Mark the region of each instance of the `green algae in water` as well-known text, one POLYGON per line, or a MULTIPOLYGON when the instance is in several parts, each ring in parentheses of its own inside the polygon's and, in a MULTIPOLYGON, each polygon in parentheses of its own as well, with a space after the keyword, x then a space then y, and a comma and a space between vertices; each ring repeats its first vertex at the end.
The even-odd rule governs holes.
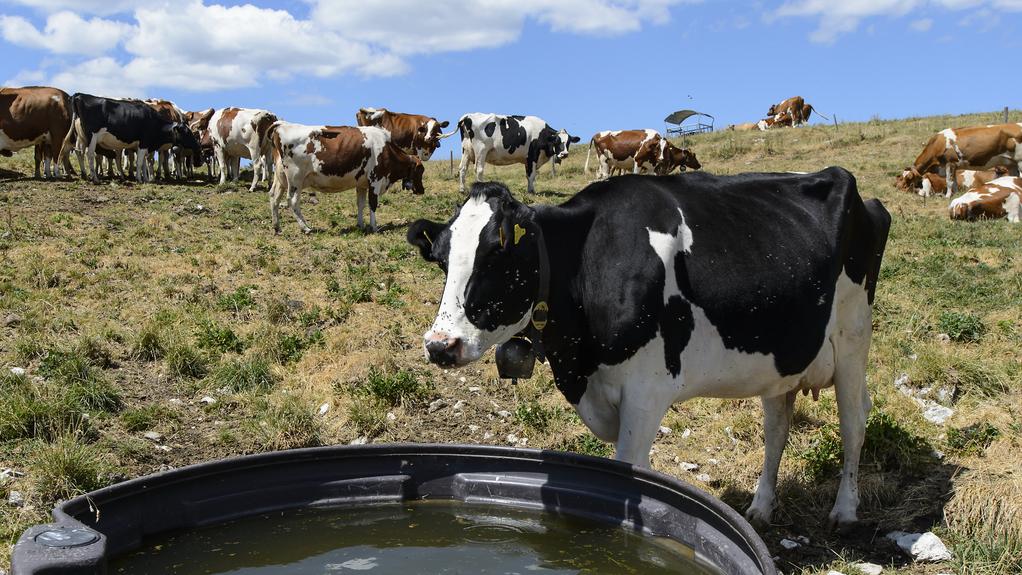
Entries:
POLYGON ((365 573, 369 575, 392 574, 567 574, 717 575, 718 571, 691 559, 691 552, 682 545, 647 537, 617 526, 566 516, 559 516, 515 508, 434 501, 363 507, 323 509, 302 509, 262 515, 149 541, 141 550, 111 562, 109 573, 131 575, 321 575, 365 573))

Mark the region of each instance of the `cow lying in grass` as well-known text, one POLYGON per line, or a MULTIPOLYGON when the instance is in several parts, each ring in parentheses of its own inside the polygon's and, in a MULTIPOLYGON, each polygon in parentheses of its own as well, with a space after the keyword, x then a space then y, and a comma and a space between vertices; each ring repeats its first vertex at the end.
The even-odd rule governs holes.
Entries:
POLYGON ((870 400, 864 379, 872 329, 871 304, 891 220, 879 200, 862 201, 851 173, 837 167, 812 174, 753 174, 723 177, 700 173, 661 177, 628 175, 594 183, 560 206, 523 205, 499 183, 476 183, 468 199, 446 224, 419 219, 409 227, 408 238, 426 260, 436 262, 447 274, 437 318, 424 336, 424 349, 431 363, 456 368, 478 360, 489 349, 519 335, 529 336, 549 362, 557 386, 595 435, 616 445, 616 458, 645 467, 663 415, 672 404, 699 396, 734 398, 761 396, 767 449, 763 471, 747 518, 768 523, 774 508, 776 479, 798 392, 835 386, 844 451, 844 469, 830 522, 841 525, 856 521, 858 465, 870 400))
POLYGON ((953 200, 949 206, 949 215, 951 219, 962 220, 993 219, 1006 218, 1012 223, 1019 223, 1022 218, 1022 178, 1016 177, 1002 177, 967 192, 961 196, 953 200))

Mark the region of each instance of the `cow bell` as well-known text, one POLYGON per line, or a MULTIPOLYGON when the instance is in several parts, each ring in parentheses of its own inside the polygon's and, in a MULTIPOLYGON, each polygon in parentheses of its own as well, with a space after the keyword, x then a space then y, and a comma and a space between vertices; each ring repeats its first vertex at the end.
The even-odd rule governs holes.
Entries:
POLYGON ((508 341, 496 347, 496 361, 499 377, 503 379, 526 379, 532 376, 536 359, 536 355, 531 342, 521 337, 514 337, 508 341))

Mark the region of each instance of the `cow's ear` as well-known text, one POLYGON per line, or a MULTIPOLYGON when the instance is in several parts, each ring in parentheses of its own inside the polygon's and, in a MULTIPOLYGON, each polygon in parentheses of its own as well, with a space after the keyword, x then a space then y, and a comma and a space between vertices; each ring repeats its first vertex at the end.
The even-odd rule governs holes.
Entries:
POLYGON ((440 129, 441 128, 447 128, 449 125, 449 121, 444 121, 439 124, 440 129))
POLYGON ((419 219, 410 225, 407 234, 407 241, 414 246, 418 248, 421 256, 427 261, 436 262, 437 260, 433 253, 433 249, 434 243, 445 228, 445 224, 439 223, 424 219, 419 219))
POLYGON ((577 143, 581 141, 579 140, 582 139, 578 136, 573 136, 569 138, 569 142, 573 143, 577 143))

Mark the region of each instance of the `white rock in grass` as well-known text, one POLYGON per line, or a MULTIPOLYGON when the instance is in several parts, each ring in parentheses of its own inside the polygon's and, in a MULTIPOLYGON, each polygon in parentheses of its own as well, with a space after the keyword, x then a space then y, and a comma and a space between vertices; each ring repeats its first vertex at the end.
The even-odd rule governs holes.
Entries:
POLYGON ((155 442, 158 442, 164 438, 160 433, 153 431, 147 431, 144 435, 145 438, 155 442))
POLYGON ((682 432, 681 437, 684 439, 688 438, 691 434, 692 430, 688 428, 687 428, 682 432))
POLYGON ((474 393, 479 393, 481 390, 481 388, 477 386, 472 386, 468 388, 468 391, 474 393))
POLYGON ((15 507, 24 507, 24 498, 21 492, 17 491, 11 491, 8 498, 8 503, 15 507))
POLYGON ((204 396, 199 402, 205 405, 211 405, 216 403, 218 401, 214 398, 209 396, 204 396))
POLYGON ((680 462, 679 466, 682 470, 686 471, 691 472, 698 470, 700 466, 696 463, 686 462, 682 461, 684 462, 680 462))
POLYGON ((349 442, 349 445, 364 445, 368 443, 368 438, 364 436, 357 438, 349 442))
POLYGON ((465 403, 463 400, 459 400, 454 404, 453 409, 456 410, 461 410, 465 407, 465 403))
POLYGON ((11 368, 10 369, 10 373, 15 376, 20 377, 25 375, 26 371, 24 368, 18 367, 13 367, 11 368))
POLYGON ((710 475, 705 473, 702 473, 695 476, 695 478, 699 481, 706 483, 708 483, 712 481, 712 479, 710 475))
POLYGON ((943 345, 950 345, 951 339, 949 335, 945 333, 941 333, 936 336, 938 342, 943 345))
POLYGON ((797 548, 801 546, 798 542, 785 538, 780 540, 779 544, 786 550, 792 550, 797 548))
POLYGON ((512 433, 507 436, 506 440, 508 444, 513 445, 517 445, 519 441, 519 437, 516 434, 512 433))
POLYGON ((921 533, 909 533, 898 531, 890 532, 886 537, 896 543, 900 549, 913 558, 917 562, 938 562, 950 560, 952 555, 940 538, 931 532, 921 533))
POLYGON ((428 413, 433 413, 441 409, 447 405, 447 401, 441 398, 435 400, 430 403, 428 409, 428 413))
POLYGON ((324 403, 319 407, 318 412, 319 416, 323 416, 327 414, 330 408, 330 407, 329 403, 324 403))
POLYGON ((873 563, 863 562, 853 564, 853 567, 865 575, 880 575, 883 570, 883 566, 873 563))
POLYGON ((923 412, 923 417, 929 421, 937 425, 943 425, 955 412, 950 408, 932 402, 923 412))
POLYGON ((659 429, 659 433, 665 436, 669 435, 672 433, 672 429, 670 427, 664 426, 660 426, 659 429))
POLYGON ((396 421, 397 417, 393 412, 388 412, 386 415, 386 419, 389 421, 396 421))

